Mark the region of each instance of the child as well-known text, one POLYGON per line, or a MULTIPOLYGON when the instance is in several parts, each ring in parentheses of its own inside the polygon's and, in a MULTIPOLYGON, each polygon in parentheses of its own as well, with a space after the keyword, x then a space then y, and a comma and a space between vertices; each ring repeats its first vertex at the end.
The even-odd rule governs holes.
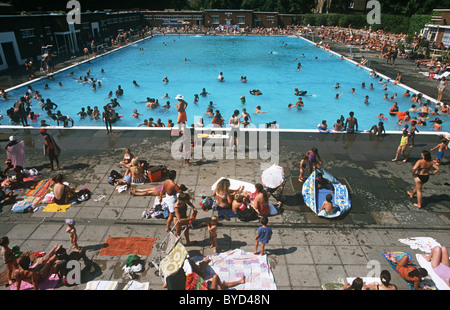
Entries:
POLYGON ((70 240, 73 245, 72 249, 73 248, 77 250, 79 250, 79 247, 77 243, 78 237, 76 231, 75 225, 75 221, 72 219, 66 219, 65 222, 68 227, 67 226, 66 233, 68 233, 69 234, 70 240))
POLYGON ((10 285, 14 283, 13 279, 12 278, 12 274, 14 270, 19 268, 19 267, 13 252, 9 247, 9 238, 5 236, 0 239, 0 245, 2 248, 1 252, 4 263, 7 267, 7 271, 8 285, 10 285))
POLYGON ((447 150, 448 148, 448 146, 449 140, 448 140, 445 138, 443 138, 440 143, 436 146, 434 148, 430 149, 431 151, 436 149, 438 148, 437 158, 435 161, 437 166, 438 165, 439 165, 442 158, 444 154, 444 150, 447 150))
POLYGON ((257 234, 255 238, 255 247, 254 254, 257 254, 257 249, 260 241, 261 243, 261 250, 260 255, 264 255, 265 253, 265 246, 269 241, 271 238, 272 234, 272 230, 271 228, 267 226, 268 222, 268 218, 266 217, 262 217, 260 221, 262 225, 262 226, 258 228, 257 234))
POLYGON ((210 248, 215 248, 213 252, 216 253, 217 253, 218 249, 217 236, 217 223, 218 219, 217 216, 212 216, 210 219, 210 221, 206 223, 203 223, 199 226, 207 226, 210 234, 210 244, 211 242, 210 248))
POLYGON ((326 210, 325 211, 327 215, 331 215, 333 214, 335 209, 332 204, 332 196, 333 195, 329 194, 326 196, 326 200, 323 203, 321 209, 319 210, 319 214, 322 210, 326 210))
POLYGON ((305 154, 301 160, 300 163, 300 174, 298 179, 300 182, 304 182, 305 181, 304 176, 305 171, 307 166, 308 160, 308 156, 305 154))
POLYGON ((419 132, 416 127, 417 123, 416 121, 412 121, 411 124, 411 128, 409 132, 409 135, 411 144, 410 146, 411 148, 414 147, 414 140, 416 132, 419 132))
POLYGON ((405 127, 402 135, 400 144, 397 150, 396 155, 394 159, 392 159, 393 162, 397 161, 400 152, 403 158, 403 162, 406 162, 407 160, 407 156, 405 156, 405 151, 406 147, 408 144, 408 139, 409 137, 408 132, 405 127))

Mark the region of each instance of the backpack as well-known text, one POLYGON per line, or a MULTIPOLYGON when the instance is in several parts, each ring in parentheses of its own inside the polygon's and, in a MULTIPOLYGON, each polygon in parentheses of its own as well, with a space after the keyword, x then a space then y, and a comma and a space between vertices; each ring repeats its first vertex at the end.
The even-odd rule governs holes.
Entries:
POLYGON ((248 207, 243 210, 238 209, 238 218, 242 221, 246 222, 256 220, 258 219, 258 215, 255 210, 251 207, 248 207))
POLYGON ((122 179, 123 177, 120 173, 115 170, 112 170, 110 173, 110 175, 108 179, 108 183, 112 185, 114 185, 114 183, 115 183, 117 179, 122 179))
POLYGON ((202 210, 206 212, 207 211, 211 210, 214 203, 214 200, 210 197, 202 196, 202 201, 199 203, 202 208, 202 210))
POLYGON ((76 199, 79 202, 83 202, 90 199, 91 195, 91 194, 90 190, 86 188, 82 188, 77 192, 76 199))

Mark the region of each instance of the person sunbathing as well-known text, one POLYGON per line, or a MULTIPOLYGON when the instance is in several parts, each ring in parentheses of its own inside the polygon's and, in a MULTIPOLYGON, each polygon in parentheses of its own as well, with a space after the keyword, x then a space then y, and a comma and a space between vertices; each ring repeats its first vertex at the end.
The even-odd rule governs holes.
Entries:
POLYGON ((426 277, 428 274, 427 270, 423 268, 417 268, 413 265, 411 263, 407 254, 405 254, 398 262, 397 267, 396 265, 396 270, 403 279, 409 283, 413 284, 415 290, 428 290, 431 288, 421 288, 420 285, 422 278, 426 277))
POLYGON ((438 246, 433 248, 430 254, 422 254, 426 261, 430 262, 434 272, 450 287, 450 267, 449 254, 447 249, 444 245, 440 247, 438 246))
MULTIPOLYGON (((131 187, 130 190, 130 194, 134 196, 160 196, 162 188, 162 185, 158 186, 156 186, 140 189, 135 188, 131 187)), ((187 187, 183 184, 177 184, 177 185, 181 191, 182 192, 183 192, 187 191, 187 187)))
POLYGON ((63 245, 55 245, 49 253, 43 257, 37 259, 33 267, 30 267, 30 256, 21 256, 18 263, 20 268, 14 271, 14 276, 16 280, 17 290, 20 290, 21 282, 24 281, 32 284, 35 290, 39 290, 39 284, 46 279, 54 263, 57 259, 55 253, 63 245))

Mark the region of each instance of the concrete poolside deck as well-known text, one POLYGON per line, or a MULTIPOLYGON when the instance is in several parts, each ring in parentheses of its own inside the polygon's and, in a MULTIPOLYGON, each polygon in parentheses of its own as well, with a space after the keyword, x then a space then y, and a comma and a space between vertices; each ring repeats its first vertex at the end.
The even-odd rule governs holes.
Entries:
MULTIPOLYGON (((369 271, 366 266, 369 261, 377 261, 383 269, 391 270, 392 280, 401 290, 409 288, 389 266, 381 254, 385 251, 399 251, 418 252, 399 242, 399 238, 426 236, 434 238, 443 245, 449 246, 450 218, 449 173, 448 154, 444 159, 440 172, 424 185, 424 207, 418 210, 407 196, 406 191, 412 189, 411 169, 422 149, 429 149, 438 143, 437 135, 418 135, 408 163, 391 162, 399 141, 399 135, 391 134, 381 139, 368 134, 325 134, 307 133, 280 133, 280 152, 279 163, 285 170, 288 180, 283 189, 283 202, 281 214, 271 217, 269 222, 275 233, 268 246, 268 256, 278 290, 320 290, 322 284, 342 278, 367 275, 369 271), (351 190, 352 209, 345 217, 333 220, 321 219, 306 207, 301 196, 301 185, 297 180, 300 155, 312 147, 317 147, 326 170, 349 185, 351 190)), ((119 131, 107 136, 104 130, 49 130, 63 150, 60 159, 62 172, 71 185, 79 189, 85 187, 92 191, 92 198, 63 212, 49 213, 41 210, 30 214, 17 214, 10 212, 11 204, 0 208, 0 234, 8 236, 13 244, 20 244, 21 250, 48 251, 57 242, 70 249, 69 237, 65 233, 64 218, 74 218, 77 222, 79 244, 86 248, 91 264, 82 266, 82 284, 71 287, 58 286, 56 290, 83 290, 89 280, 118 280, 120 290, 130 279, 121 272, 126 257, 99 256, 100 249, 108 236, 128 236, 157 237, 157 242, 166 236, 164 220, 141 218, 142 212, 154 203, 154 197, 133 197, 128 192, 118 193, 107 181, 111 170, 125 171, 117 167, 125 148, 130 148, 134 154, 154 165, 164 164, 169 168, 177 171, 177 182, 185 184, 198 203, 203 195, 211 195, 211 185, 222 176, 255 183, 260 181, 261 165, 269 160, 233 159, 192 160, 192 166, 185 165, 171 156, 171 144, 168 132, 156 131, 119 131), (106 198, 98 202, 93 199, 104 194, 106 198)), ((221 252, 237 248, 252 252, 258 222, 243 223, 236 219, 228 221, 222 219, 217 233, 221 252)), ((42 138, 36 129, 3 130, 0 139, 5 144, 8 136, 13 133, 26 144, 27 168, 35 168, 42 172, 38 180, 56 175, 46 171, 49 167, 48 159, 42 155, 42 138)), ((191 231, 191 239, 200 242, 187 248, 191 256, 212 254, 206 229, 198 228, 191 231)), ((162 290, 161 279, 154 274, 154 269, 146 264, 145 271, 139 275, 139 282, 150 282, 150 289, 162 290)), ((198 222, 207 221, 213 212, 199 211, 198 222)), ((158 182, 146 186, 162 184, 158 182)))

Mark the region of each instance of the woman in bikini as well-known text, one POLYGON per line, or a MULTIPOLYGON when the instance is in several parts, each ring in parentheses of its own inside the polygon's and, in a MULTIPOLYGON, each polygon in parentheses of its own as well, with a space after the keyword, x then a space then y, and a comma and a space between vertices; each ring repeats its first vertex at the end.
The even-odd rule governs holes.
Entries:
POLYGON ((217 207, 219 207, 225 209, 232 209, 233 195, 242 192, 242 188, 240 187, 239 189, 235 190, 231 190, 230 187, 230 183, 229 179, 223 179, 218 182, 218 183, 216 187, 213 192, 212 196, 215 196, 215 200, 217 207))
POLYGON ((252 199, 251 205, 255 210, 258 214, 259 216, 264 217, 268 216, 270 212, 270 208, 269 205, 267 192, 264 189, 262 184, 258 183, 256 184, 255 185, 256 191, 253 196, 254 196, 253 201, 252 199))
POLYGON ((123 159, 120 163, 120 165, 121 165, 128 168, 131 167, 131 161, 134 157, 130 150, 127 148, 125 151, 125 153, 123 159))
POLYGON ((440 169, 438 165, 432 160, 430 152, 424 149, 421 154, 422 158, 417 161, 412 170, 412 173, 414 178, 415 186, 412 192, 408 191, 408 195, 412 198, 417 194, 417 203, 414 203, 415 207, 422 208, 422 188, 425 183, 429 180, 429 176, 438 173, 440 169), (430 169, 434 167, 434 171, 430 174, 430 169))

